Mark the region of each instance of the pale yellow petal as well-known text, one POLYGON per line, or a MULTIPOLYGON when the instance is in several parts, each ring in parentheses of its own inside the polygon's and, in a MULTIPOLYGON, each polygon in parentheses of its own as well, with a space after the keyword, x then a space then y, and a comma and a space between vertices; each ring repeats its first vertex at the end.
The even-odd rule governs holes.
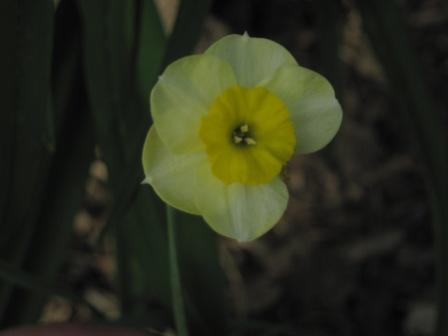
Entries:
POLYGON ((219 40, 206 50, 205 54, 217 56, 230 64, 233 68, 237 78, 238 83, 243 86, 251 87, 259 85, 271 77, 280 66, 287 64, 297 64, 293 56, 281 45, 273 41, 262 38, 252 38, 247 35, 233 35, 226 36, 219 40))
POLYGON ((210 103, 225 89, 235 84, 236 80, 230 65, 216 57, 204 55, 195 55, 182 58, 169 65, 160 77, 151 94, 151 111, 158 134, 165 144, 172 150, 178 153, 199 150, 202 146, 198 133, 201 117, 207 113, 210 103))
POLYGON ((168 149, 160 139, 156 130, 153 125, 149 131, 144 145, 142 161, 145 175, 145 182, 149 183, 154 189, 157 194, 163 201, 177 209, 193 214, 200 214, 195 204, 194 197, 196 193, 201 192, 198 188, 199 183, 197 174, 198 168, 205 164, 208 164, 205 153, 201 152, 184 154, 175 154, 168 149))
POLYGON ((288 107, 295 128, 296 136, 296 153, 308 153, 316 151, 328 144, 333 138, 339 129, 342 119, 342 110, 335 96, 334 90, 331 85, 324 77, 313 71, 299 66, 282 66, 275 74, 264 86, 279 97, 288 107))
POLYGON ((214 230, 223 235, 241 241, 249 241, 258 238, 274 226, 279 220, 283 214, 287 206, 288 200, 288 192, 286 187, 280 178, 274 178, 270 183, 259 185, 247 185, 235 183, 227 185, 222 182, 208 171, 203 170, 201 174, 201 181, 204 192, 196 195, 196 204, 198 209, 205 220, 214 230))

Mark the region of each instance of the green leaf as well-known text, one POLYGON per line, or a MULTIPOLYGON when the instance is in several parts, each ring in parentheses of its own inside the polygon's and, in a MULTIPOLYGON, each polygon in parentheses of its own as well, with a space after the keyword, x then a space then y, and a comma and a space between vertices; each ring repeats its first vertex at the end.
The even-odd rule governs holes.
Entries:
POLYGON ((136 26, 138 29, 136 32, 136 52, 137 56, 135 61, 137 68, 136 70, 138 75, 139 84, 138 86, 141 90, 140 94, 145 98, 149 98, 149 93, 157 78, 162 61, 165 49, 166 38, 163 31, 159 16, 153 1, 137 0, 139 6, 137 10, 139 14, 136 19, 136 26))
MULTIPOLYGON (((0 91, 3 111, 0 115, 0 151, 2 154, 2 163, 0 166, 0 229, 3 234, 6 228, 5 218, 8 207, 8 199, 13 168, 12 170, 14 146, 14 128, 16 116, 15 112, 16 108, 15 98, 16 88, 10 81, 15 81, 16 57, 18 46, 18 40, 16 37, 16 31, 18 23, 17 17, 18 7, 17 1, 12 0, 0 2, 0 41, 2 41, 2 49, 11 51, 8 53, 0 53, 0 70, 3 75, 0 81, 0 91)), ((0 244, 7 240, 0 235, 0 244)))
POLYGON ((177 59, 183 56, 190 54, 198 41, 206 17, 208 13, 211 2, 210 0, 185 0, 180 2, 177 18, 171 35, 167 43, 166 50, 163 62, 163 68, 177 59))
POLYGON ((184 213, 178 213, 177 218, 177 233, 179 261, 181 271, 182 281, 184 285, 186 306, 188 315, 194 324, 191 334, 218 335, 223 335, 227 334, 230 317, 229 311, 229 307, 226 301, 225 294, 227 287, 226 279, 220 261, 217 241, 218 237, 200 217, 195 216, 184 213))
MULTIPOLYGON (((114 201, 107 229, 113 228, 116 237, 118 266, 117 278, 124 319, 136 323, 137 317, 145 316, 145 323, 156 324, 157 319, 148 320, 149 316, 157 316, 157 314, 148 314, 147 308, 151 299, 168 304, 168 300, 164 300, 164 290, 168 290, 163 280, 167 275, 164 271, 166 253, 163 246, 163 218, 159 214, 162 203, 148 192, 138 189, 143 178, 140 156, 145 135, 150 124, 149 109, 146 90, 155 82, 162 56, 164 36, 154 7, 151 1, 134 1, 130 3, 122 0, 101 1, 79 0, 78 4, 84 20, 84 55, 86 84, 100 146, 110 173, 110 184, 114 201), (152 262, 158 269, 153 274, 145 263, 152 262)), ((163 320, 163 313, 159 318, 163 320)))
POLYGON ((116 231, 117 248, 119 287, 125 322, 149 326, 162 330, 171 319, 169 308, 171 304, 170 297, 167 248, 164 206, 157 198, 152 190, 148 188, 141 188, 127 214, 123 219, 123 224, 117 226, 116 231))
MULTIPOLYGON (((0 221, 0 256, 15 265, 20 265, 23 261, 32 236, 36 229, 38 213, 41 204, 51 156, 51 149, 48 145, 47 139, 50 133, 47 121, 49 111, 50 72, 53 29, 53 4, 51 0, 23 1, 7 1, 2 1, 0 12, 0 22, 2 22, 2 41, 5 52, 1 53, 1 100, 2 104, 0 140, 2 152, 2 164, 0 170, 0 221)), ((9 285, 0 284, 0 321, 12 291, 9 285)))
MULTIPOLYGON (((81 62, 80 56, 79 19, 72 3, 64 1, 58 8, 56 15, 56 34, 54 42, 52 77, 52 107, 39 117, 47 126, 48 134, 54 133, 56 144, 51 148, 54 152, 48 168, 48 177, 43 192, 41 206, 36 216, 38 230, 30 233, 30 240, 23 252, 22 268, 31 274, 36 274, 43 283, 51 285, 66 254, 72 231, 73 218, 78 210, 84 196, 84 190, 89 166, 93 159, 94 142, 92 136, 91 124, 86 108, 86 99, 83 87, 80 68, 81 62)), ((8 305, 5 318, 5 325, 35 322, 39 316, 46 298, 45 293, 15 290, 8 305)), ((53 9, 51 8, 51 19, 53 16, 53 9)), ((48 102, 48 94, 44 99, 48 102)), ((45 141, 52 138, 47 136, 45 141)))

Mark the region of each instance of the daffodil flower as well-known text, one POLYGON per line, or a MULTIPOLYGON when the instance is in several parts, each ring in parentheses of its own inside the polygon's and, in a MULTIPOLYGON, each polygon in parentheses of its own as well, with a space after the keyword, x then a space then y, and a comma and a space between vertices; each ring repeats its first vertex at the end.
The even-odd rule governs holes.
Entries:
POLYGON ((340 127, 342 112, 330 83, 319 74, 298 65, 292 55, 280 45, 268 39, 252 38, 246 35, 229 35, 216 42, 202 54, 181 58, 167 67, 152 90, 150 99, 153 124, 148 133, 143 150, 143 165, 147 183, 151 185, 162 200, 173 207, 192 214, 200 215, 217 233, 242 241, 252 240, 262 235, 277 223, 287 207, 288 199, 287 187, 280 176, 287 162, 295 155, 314 152, 329 143, 340 127))

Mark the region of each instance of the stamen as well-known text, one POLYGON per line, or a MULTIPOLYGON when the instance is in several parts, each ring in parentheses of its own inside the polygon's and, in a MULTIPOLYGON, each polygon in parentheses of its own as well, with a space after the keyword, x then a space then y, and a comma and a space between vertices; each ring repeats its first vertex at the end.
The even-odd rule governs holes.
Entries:
POLYGON ((233 139, 236 144, 238 144, 242 142, 243 140, 243 138, 236 135, 234 135, 233 139))
POLYGON ((256 141, 251 137, 251 133, 249 132, 249 128, 248 124, 243 124, 234 129, 234 130, 232 134, 232 139, 234 143, 234 144, 241 145, 255 145, 256 141))
POLYGON ((245 138, 244 139, 246 144, 249 145, 255 145, 256 143, 256 142, 253 138, 247 137, 245 138))

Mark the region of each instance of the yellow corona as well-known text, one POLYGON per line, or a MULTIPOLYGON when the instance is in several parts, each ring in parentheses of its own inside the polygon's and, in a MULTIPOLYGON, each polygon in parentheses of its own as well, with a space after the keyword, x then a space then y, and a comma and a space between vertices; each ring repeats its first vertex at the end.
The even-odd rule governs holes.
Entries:
POLYGON ((287 106, 278 98, 263 87, 248 88, 239 86, 232 86, 226 90, 212 102, 207 114, 202 118, 199 133, 206 149, 213 173, 226 184, 236 183, 251 184, 260 184, 267 183, 280 173, 283 167, 294 153, 295 141, 294 129, 287 106))

